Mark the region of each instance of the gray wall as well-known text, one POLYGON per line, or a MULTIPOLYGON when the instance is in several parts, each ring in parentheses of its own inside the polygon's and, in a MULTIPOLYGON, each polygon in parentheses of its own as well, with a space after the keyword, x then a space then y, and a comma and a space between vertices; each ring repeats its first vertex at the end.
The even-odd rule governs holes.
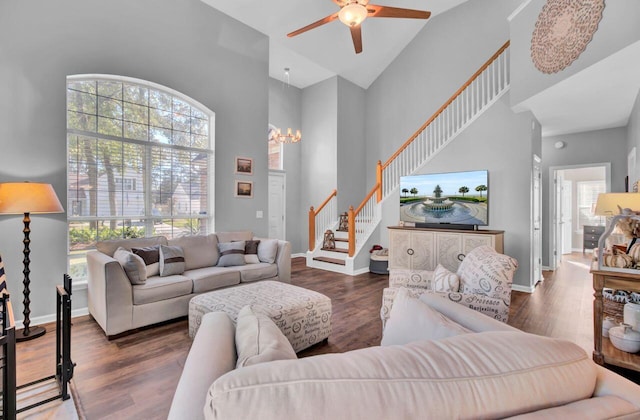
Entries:
POLYGON ((543 265, 550 266, 549 253, 552 248, 552 226, 553 214, 550 209, 552 189, 550 183, 550 168, 595 163, 611 163, 611 192, 624 192, 624 179, 627 174, 627 164, 626 160, 627 154, 627 129, 623 127, 588 132, 546 137, 542 138, 542 166, 543 246, 543 265), (558 140, 566 143, 565 147, 557 150, 554 145, 558 140))
POLYGON ((367 185, 366 179, 365 152, 367 146, 365 136, 365 101, 366 91, 358 86, 342 78, 338 78, 338 100, 337 145, 338 149, 337 158, 337 180, 338 192, 337 201, 339 214, 348 210, 349 206, 357 208, 369 190, 374 185, 367 185))
POLYGON ((631 111, 627 127, 627 153, 630 153, 635 146, 636 150, 636 170, 635 174, 630 174, 630 178, 629 182, 631 187, 634 182, 640 180, 640 163, 638 159, 640 147, 640 93, 638 93, 632 111, 631 111))
POLYGON ((378 160, 384 162, 489 58, 509 39, 508 17, 518 5, 519 1, 507 0, 467 1, 444 14, 434 16, 399 55, 367 90, 367 105, 366 128, 367 145, 366 160, 368 189, 375 185, 375 165, 378 160))
MULTIPOLYGON (((301 206, 300 198, 301 186, 301 161, 302 143, 283 144, 283 169, 286 174, 286 238, 291 244, 293 253, 300 253, 306 251, 308 244, 302 242, 302 238, 300 234, 301 226, 306 226, 308 207, 305 211, 301 206)), ((302 130, 303 141, 307 141, 306 132, 302 127, 302 90, 293 86, 286 86, 280 81, 269 78, 269 122, 284 131, 289 128, 302 130)))
POLYGON ((575 74, 640 39, 640 3, 636 0, 624 0, 606 1, 602 18, 592 39, 580 56, 570 66, 555 74, 545 74, 536 69, 532 61, 530 48, 533 28, 546 0, 532 0, 511 22, 511 104, 516 105, 555 84, 575 74))
MULTIPOLYGON (((437 156, 417 172, 420 173, 432 173, 488 169, 489 173, 489 226, 483 229, 505 230, 505 253, 516 258, 520 264, 513 283, 528 287, 530 283, 530 228, 532 152, 533 148, 532 133, 533 116, 529 113, 514 114, 510 109, 506 95, 468 127, 463 133, 443 149, 437 156)), ((399 218, 399 192, 397 190, 383 202, 383 226, 397 225, 399 218)), ((381 242, 388 245, 388 233, 385 228, 381 232, 381 242)))
MULTIPOLYGON (((62 202, 66 204, 66 75, 104 73, 140 78, 172 88, 202 103, 216 113, 215 189, 215 226, 217 230, 250 229, 259 235, 267 235, 267 219, 256 219, 256 210, 267 210, 267 161, 265 133, 268 122, 268 38, 197 0, 174 1, 170 0, 57 1, 33 0, 26 2, 0 2, 0 128, 1 159, 0 182, 29 180, 51 182, 62 202), (236 155, 254 157, 254 199, 233 199, 234 159, 236 155)), ((34 216, 32 226, 31 318, 54 313, 54 285, 60 283, 66 268, 66 214, 47 216, 34 216)), ((22 228, 21 217, 2 216, 0 220, 0 251, 5 262, 17 320, 22 320, 22 228)), ((86 289, 74 292, 74 308, 86 307, 86 289)))
MULTIPOLYGON (((301 143, 301 160, 304 164, 301 171, 301 184, 300 201, 303 213, 307 214, 311 206, 316 208, 328 197, 332 190, 337 188, 337 140, 338 130, 337 126, 338 98, 337 94, 338 78, 334 77, 306 88, 302 92, 302 127, 304 139, 301 143)), ((303 223, 299 228, 304 249, 308 249, 308 223, 303 223)))

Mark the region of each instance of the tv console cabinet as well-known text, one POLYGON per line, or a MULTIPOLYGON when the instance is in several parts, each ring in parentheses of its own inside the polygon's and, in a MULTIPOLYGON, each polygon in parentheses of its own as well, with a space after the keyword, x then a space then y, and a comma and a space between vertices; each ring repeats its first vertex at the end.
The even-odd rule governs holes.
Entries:
POLYGON ((467 230, 420 228, 397 226, 389 226, 389 269, 434 270, 439 263, 450 271, 456 272, 464 256, 471 250, 477 247, 485 245, 491 246, 499 253, 504 253, 504 231, 492 230, 467 230))

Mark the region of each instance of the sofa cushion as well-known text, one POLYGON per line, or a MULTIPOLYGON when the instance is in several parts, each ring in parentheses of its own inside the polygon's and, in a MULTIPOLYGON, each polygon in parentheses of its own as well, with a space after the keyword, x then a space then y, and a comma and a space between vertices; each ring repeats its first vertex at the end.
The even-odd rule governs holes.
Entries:
POLYGON ((193 293, 201 293, 229 286, 240 284, 240 274, 237 268, 233 267, 205 267, 197 269, 185 271, 182 275, 193 280, 193 293))
POLYGON ((147 278, 146 266, 143 259, 137 255, 122 247, 119 247, 115 252, 113 256, 122 266, 132 285, 140 284, 144 284, 147 278))
POLYGON ((364 419, 368 418, 391 419, 427 418, 442 419, 465 418, 503 418, 555 406, 559 406, 590 397, 594 392, 597 374, 596 366, 583 349, 573 343, 519 332, 487 332, 475 334, 465 334, 439 340, 415 342, 402 346, 372 347, 340 354, 330 354, 259 364, 246 369, 237 369, 217 379, 209 389, 204 417, 212 419, 258 418, 262 420, 308 418, 311 412, 314 418, 364 419), (251 404, 239 404, 248 400, 251 404))
POLYGON ((406 288, 400 288, 393 303, 389 318, 384 328, 381 345, 399 345, 422 340, 433 340, 472 332, 444 316, 410 294, 406 288))
POLYGON ((120 239, 101 241, 97 242, 96 247, 97 250, 105 254, 113 257, 114 254, 118 247, 122 247, 130 251, 132 247, 144 247, 158 245, 167 245, 167 238, 160 236, 155 237, 127 239, 120 239))
POLYGON ((218 243, 218 248, 220 256, 218 260, 217 266, 221 267, 238 266, 245 264, 244 253, 245 245, 245 241, 235 241, 233 242, 222 242, 218 243))
POLYGON ((270 264, 274 263, 277 255, 278 247, 278 239, 262 239, 258 245, 258 249, 257 252, 260 262, 268 263, 270 264))
POLYGON ((541 410, 510 417, 513 420, 534 420, 567 419, 631 419, 640 417, 640 409, 622 398, 612 395, 596 397, 576 401, 562 406, 543 409, 541 410))
POLYGON ((167 276, 181 274, 185 271, 185 261, 183 249, 179 246, 160 245, 160 276, 167 276))
POLYGON ((238 368, 276 360, 298 359, 289 341, 271 319, 267 316, 254 310, 249 304, 240 310, 237 318, 235 335, 236 347, 238 356, 237 365, 238 368))
POLYGON ((240 275, 240 280, 242 283, 251 282, 259 280, 269 279, 278 276, 278 270, 277 265, 274 264, 260 263, 257 264, 249 264, 238 268, 240 275))
POLYGON ((458 269, 457 273, 460 278, 460 292, 467 294, 483 295, 494 298, 502 299, 508 306, 510 302, 511 288, 514 274, 518 267, 518 262, 513 257, 498 253, 491 246, 481 246, 470 251, 463 260, 458 269))
POLYGON ((245 263, 250 264, 255 264, 260 263, 260 261, 257 254, 258 250, 258 246, 261 240, 246 240, 245 243, 245 263))
POLYGON ((433 277, 431 285, 431 289, 438 292, 458 292, 460 285, 460 280, 457 274, 450 271, 440 264, 439 263, 433 273, 433 277))
POLYGON ((251 240, 253 237, 253 233, 250 231, 235 231, 233 232, 219 232, 215 235, 217 235, 218 242, 227 242, 242 241, 251 240))
POLYGON ((197 269, 198 268, 216 266, 219 257, 218 248, 218 237, 214 234, 208 235, 193 235, 170 239, 168 242, 169 245, 181 246, 184 252, 185 264, 185 270, 197 269))
POLYGON ((137 255, 141 257, 145 263, 146 269, 147 277, 151 277, 159 274, 159 245, 153 246, 136 248, 138 247, 132 247, 132 252, 137 255))
POLYGON ((138 305, 160 301, 190 294, 192 293, 193 285, 192 280, 181 275, 173 275, 165 277, 155 276, 147 279, 144 285, 133 285, 133 301, 134 305, 138 305))

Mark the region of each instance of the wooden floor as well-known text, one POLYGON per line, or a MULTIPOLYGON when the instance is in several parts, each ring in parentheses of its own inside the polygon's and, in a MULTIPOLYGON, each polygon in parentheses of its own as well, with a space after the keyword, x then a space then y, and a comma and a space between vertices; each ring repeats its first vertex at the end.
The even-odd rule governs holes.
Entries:
MULTIPOLYGON (((184 319, 145 329, 111 341, 107 340, 99 326, 88 316, 75 318, 72 331, 72 359, 77 364, 73 381, 81 413, 88 419, 127 419, 131 418, 162 419, 166 417, 191 341, 187 335, 188 322, 184 319)), ((564 338, 576 342, 591 354, 593 342, 592 291, 587 259, 580 254, 573 254, 567 257, 561 267, 553 273, 545 272, 545 279, 533 294, 513 292, 510 317, 510 324, 525 331, 548 336, 564 338)), ((369 273, 353 277, 307 268, 303 258, 294 258, 292 264, 292 283, 325 294, 331 298, 333 309, 333 332, 328 342, 303 351, 299 356, 344 351, 378 345, 381 338, 381 325, 379 313, 383 288, 388 285, 388 276, 369 273)), ((18 385, 53 373, 55 346, 53 333, 29 342, 18 343, 18 385)), ((47 326, 49 331, 54 328, 52 324, 47 326)))

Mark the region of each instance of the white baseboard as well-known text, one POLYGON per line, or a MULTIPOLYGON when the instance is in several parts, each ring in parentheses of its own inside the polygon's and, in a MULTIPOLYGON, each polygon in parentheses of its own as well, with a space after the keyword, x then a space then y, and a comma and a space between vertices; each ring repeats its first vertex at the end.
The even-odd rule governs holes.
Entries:
MULTIPOLYGON (((56 313, 47 315, 41 316, 30 319, 30 325, 31 327, 43 324, 54 322, 56 321, 56 313)), ((88 307, 81 308, 72 310, 72 318, 87 315, 89 314, 88 307)), ((16 321, 16 329, 21 329, 24 327, 23 320, 18 320, 20 321, 16 321)))
POLYGON ((553 271, 551 267, 549 266, 544 266, 543 264, 542 269, 544 271, 553 271))
POLYGON ((368 267, 365 267, 354 271, 352 275, 357 275, 367 273, 370 271, 368 267))
POLYGON ((535 291, 535 287, 533 286, 525 286, 513 284, 512 286, 512 290, 519 291, 519 292, 532 293, 535 291))
POLYGON ((306 258, 307 254, 305 253, 296 253, 291 255, 291 258, 297 258, 301 257, 306 258))

